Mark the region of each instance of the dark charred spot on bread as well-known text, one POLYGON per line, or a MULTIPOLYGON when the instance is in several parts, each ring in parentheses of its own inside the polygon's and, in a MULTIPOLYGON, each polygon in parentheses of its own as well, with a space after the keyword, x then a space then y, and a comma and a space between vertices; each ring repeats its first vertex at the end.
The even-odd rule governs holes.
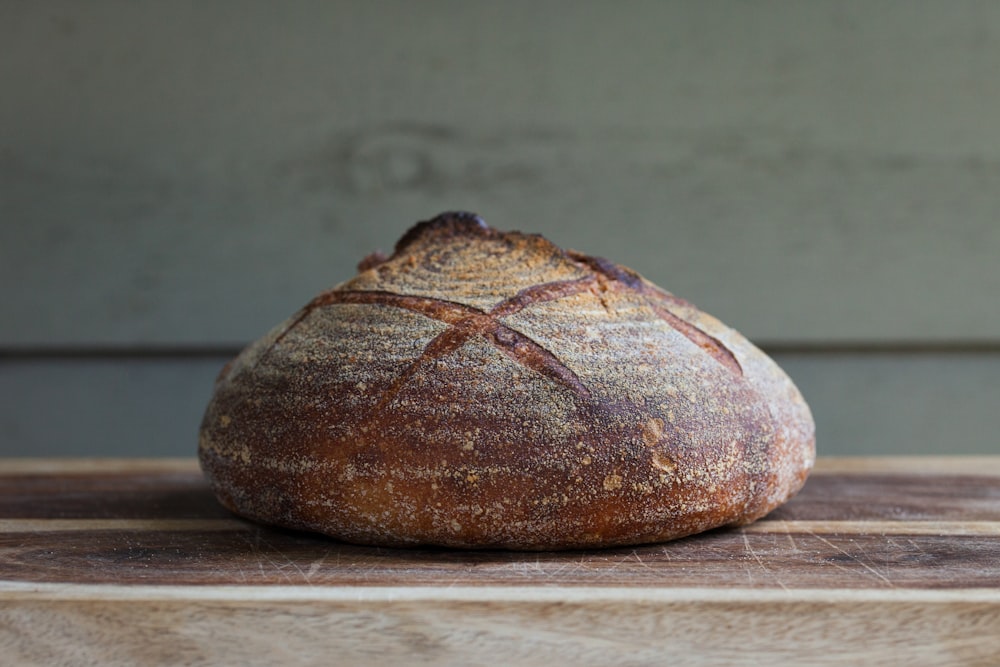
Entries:
POLYGON ((461 211, 452 211, 439 214, 431 219, 416 224, 407 231, 395 245, 393 259, 415 250, 418 245, 432 244, 439 253, 448 251, 448 244, 462 240, 487 240, 493 242, 494 247, 491 251, 497 254, 505 254, 517 249, 528 250, 528 254, 535 260, 544 259, 569 262, 570 258, 566 252, 540 234, 531 234, 518 231, 502 231, 489 226, 481 217, 474 213, 461 211))
POLYGON ((399 240, 395 246, 395 254, 400 254, 419 239, 424 240, 435 237, 442 240, 452 237, 465 236, 496 237, 499 233, 488 225, 481 217, 474 213, 461 211, 451 211, 442 213, 429 220, 423 221, 411 227, 399 240))
POLYGON ((377 267, 385 263, 390 258, 378 249, 365 257, 358 263, 357 268, 358 272, 364 272, 377 267))

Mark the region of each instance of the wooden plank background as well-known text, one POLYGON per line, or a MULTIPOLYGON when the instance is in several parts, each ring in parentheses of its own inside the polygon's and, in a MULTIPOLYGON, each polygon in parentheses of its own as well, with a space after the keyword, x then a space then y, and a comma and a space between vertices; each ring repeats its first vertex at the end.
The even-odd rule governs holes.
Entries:
POLYGON ((984 2, 574 2, 324 2, 135 3, 99 1, 0 4, 0 455, 187 455, 194 451, 197 422, 215 371, 236 349, 285 317, 320 290, 351 276, 356 261, 374 248, 388 249, 410 223, 450 208, 475 209, 495 226, 542 232, 554 241, 627 264, 739 329, 773 353, 799 384, 817 415, 820 453, 997 453, 997 405, 1000 395, 1000 76, 1000 5, 984 2))

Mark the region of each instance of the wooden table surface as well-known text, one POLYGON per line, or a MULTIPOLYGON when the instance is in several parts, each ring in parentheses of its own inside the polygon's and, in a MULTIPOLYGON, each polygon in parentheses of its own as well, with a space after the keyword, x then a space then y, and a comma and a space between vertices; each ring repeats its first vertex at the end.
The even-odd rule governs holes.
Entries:
POLYGON ((0 664, 434 664, 492 665, 791 664, 1000 664, 1000 457, 944 458, 821 459, 802 493, 765 519, 744 528, 719 530, 665 544, 587 552, 534 553, 380 549, 342 544, 322 537, 262 527, 233 517, 216 503, 193 460, 0 460, 0 664))

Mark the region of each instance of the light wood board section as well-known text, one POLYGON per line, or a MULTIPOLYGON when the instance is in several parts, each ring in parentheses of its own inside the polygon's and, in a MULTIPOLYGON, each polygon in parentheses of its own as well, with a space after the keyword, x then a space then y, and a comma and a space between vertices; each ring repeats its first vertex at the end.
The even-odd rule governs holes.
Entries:
POLYGON ((235 595, 223 600, 50 600, 9 602, 0 613, 0 643, 7 657, 19 665, 79 664, 304 665, 421 665, 538 665, 571 664, 585 666, 670 665, 835 665, 854 664, 907 665, 992 665, 1000 648, 995 630, 1000 620, 998 596, 930 596, 914 599, 886 594, 876 597, 809 595, 762 596, 743 601, 679 600, 631 589, 621 597, 606 593, 582 599, 546 599, 533 588, 524 599, 494 600, 490 591, 476 590, 466 600, 399 599, 392 590, 374 600, 347 590, 348 600, 262 600, 235 595))

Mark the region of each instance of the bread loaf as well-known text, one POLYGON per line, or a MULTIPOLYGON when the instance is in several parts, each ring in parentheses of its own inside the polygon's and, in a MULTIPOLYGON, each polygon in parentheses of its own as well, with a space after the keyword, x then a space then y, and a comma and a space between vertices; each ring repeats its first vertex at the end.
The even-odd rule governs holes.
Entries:
POLYGON ((603 259, 560 249, 540 236, 494 230, 473 214, 447 213, 415 226, 400 239, 391 257, 373 255, 361 263, 359 275, 317 297, 293 317, 241 352, 220 374, 201 426, 199 459, 221 503, 238 514, 262 522, 323 533, 348 542, 386 546, 433 545, 468 548, 553 549, 601 547, 665 541, 719 526, 752 522, 788 499, 802 486, 814 461, 814 425, 800 393, 776 364, 735 331, 631 271, 603 259))

